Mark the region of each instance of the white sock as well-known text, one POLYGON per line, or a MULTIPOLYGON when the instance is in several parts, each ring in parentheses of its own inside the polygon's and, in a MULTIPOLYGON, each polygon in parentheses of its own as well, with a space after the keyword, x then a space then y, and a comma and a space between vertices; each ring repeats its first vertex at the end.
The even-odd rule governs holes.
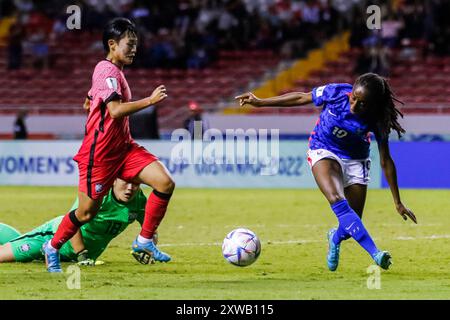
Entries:
POLYGON ((137 239, 139 243, 146 244, 150 242, 154 242, 153 241, 152 239, 148 239, 143 237, 140 235, 139 234, 137 239))
POLYGON ((51 245, 51 241, 48 242, 48 247, 53 250, 57 251, 59 250, 55 248, 51 245))

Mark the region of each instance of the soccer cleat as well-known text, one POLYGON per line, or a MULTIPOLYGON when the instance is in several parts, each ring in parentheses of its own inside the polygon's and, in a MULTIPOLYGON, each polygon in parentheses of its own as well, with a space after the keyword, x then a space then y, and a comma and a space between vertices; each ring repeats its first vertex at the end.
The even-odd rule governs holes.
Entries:
POLYGON ((151 255, 150 255, 145 252, 137 252, 131 251, 132 256, 140 263, 145 265, 146 264, 154 264, 155 262, 151 255))
POLYGON ((49 241, 48 241, 43 244, 42 249, 44 255, 47 268, 47 271, 51 273, 61 273, 62 271, 60 263, 59 251, 55 249, 48 246, 49 245, 49 241))
MULTIPOLYGON (((142 260, 142 255, 139 253, 145 253, 149 255, 149 260, 152 260, 162 262, 169 262, 172 258, 167 254, 159 250, 156 246, 153 241, 151 241, 145 244, 140 243, 137 239, 135 239, 132 244, 132 253, 133 255, 138 261, 142 263, 138 258, 140 257, 142 260)), ((143 264, 147 264, 148 262, 147 263, 143 263, 143 264)))
POLYGON ((387 270, 392 263, 391 258, 392 258, 389 252, 385 251, 378 251, 373 257, 373 258, 377 265, 386 270, 387 270))
POLYGON ((333 237, 337 230, 336 228, 333 228, 328 231, 327 235, 329 247, 327 257, 327 264, 330 271, 334 271, 337 269, 339 261, 340 245, 341 244, 335 244, 333 241, 333 237))

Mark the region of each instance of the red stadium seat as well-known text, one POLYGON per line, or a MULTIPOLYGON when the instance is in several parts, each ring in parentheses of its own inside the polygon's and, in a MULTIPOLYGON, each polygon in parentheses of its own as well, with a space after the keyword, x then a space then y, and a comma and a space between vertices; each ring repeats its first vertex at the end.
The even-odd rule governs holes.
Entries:
MULTIPOLYGON (((187 113, 189 101, 194 100, 202 104, 213 105, 225 99, 231 99, 235 93, 245 89, 254 80, 260 80, 266 71, 277 66, 281 59, 270 50, 240 50, 228 51, 220 50, 219 60, 209 68, 199 70, 195 69, 124 69, 131 88, 133 99, 147 97, 158 84, 165 84, 168 90, 169 98, 163 102, 161 110, 166 119, 183 119, 187 113), (186 114, 182 111, 186 107, 186 114)), ((7 103, 20 105, 45 104, 52 106, 81 105, 91 84, 92 71, 95 65, 102 57, 102 52, 73 48, 70 41, 77 41, 82 49, 91 47, 102 35, 81 32, 65 33, 58 41, 51 45, 53 69, 38 71, 27 68, 16 71, 0 70, 0 93, 7 103)), ((450 58, 430 56, 423 60, 419 58, 413 62, 394 58, 389 79, 395 93, 406 102, 426 104, 450 102, 450 58)), ((308 79, 298 79, 294 81, 294 87, 281 93, 293 91, 308 91, 316 86, 331 82, 344 82, 353 83, 356 76, 352 74, 354 63, 362 50, 352 49, 340 55, 340 59, 328 63, 320 70, 313 71, 308 79)), ((277 111, 271 108, 254 110, 250 112, 290 113, 314 112, 307 108, 288 108, 277 111)), ((0 68, 6 64, 6 55, 0 51, 0 68)), ((425 110, 438 110, 430 107, 425 110)), ((58 108, 64 112, 64 108, 58 108)))

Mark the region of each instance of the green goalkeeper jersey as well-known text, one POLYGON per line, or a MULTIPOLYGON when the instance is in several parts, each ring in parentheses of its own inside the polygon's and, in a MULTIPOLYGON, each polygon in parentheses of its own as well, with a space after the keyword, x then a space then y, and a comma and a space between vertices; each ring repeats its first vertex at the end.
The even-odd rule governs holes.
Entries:
MULTIPOLYGON (((147 200, 141 189, 138 191, 132 200, 127 203, 121 203, 115 198, 112 189, 104 198, 100 209, 94 219, 82 226, 80 230, 82 235, 85 246, 89 253, 90 258, 97 259, 106 248, 110 241, 127 228, 127 226, 136 220, 142 225, 145 212, 145 206, 147 200)), ((78 207, 78 199, 71 208, 72 211, 78 207)))

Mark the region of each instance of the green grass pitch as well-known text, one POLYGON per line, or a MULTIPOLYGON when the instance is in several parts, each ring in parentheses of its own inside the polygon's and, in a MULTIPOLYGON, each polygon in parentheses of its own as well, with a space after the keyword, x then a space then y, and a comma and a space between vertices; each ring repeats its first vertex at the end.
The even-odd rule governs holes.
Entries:
MULTIPOLYGON (((374 273, 367 273, 369 266, 373 264, 368 254, 351 239, 342 244, 340 266, 335 273, 328 271, 325 258, 327 250, 326 233, 337 221, 319 190, 257 190, 177 189, 165 219, 159 229, 161 249, 171 254, 173 261, 167 264, 139 265, 130 254, 130 244, 139 231, 138 223, 133 224, 112 242, 101 258, 105 265, 81 268, 81 289, 68 289, 69 273, 57 275, 48 274, 43 263, 35 262, 26 264, 12 263, 0 265, 0 299, 184 299, 191 300, 214 299, 296 299, 450 299, 450 280, 448 269, 450 265, 450 199, 448 190, 401 190, 404 203, 414 211, 418 219, 418 225, 403 220, 395 211, 389 190, 369 190, 363 221, 380 249, 389 250, 393 257, 394 264, 389 271, 380 272, 380 289, 369 289, 367 285, 369 277, 374 277, 374 273), (261 238, 262 254, 255 264, 242 268, 229 265, 221 255, 221 242, 228 232, 239 226, 250 228, 261 238)), ((0 222, 9 224, 24 232, 57 215, 63 214, 71 206, 77 188, 65 187, 0 187, 0 222)), ((67 271, 71 264, 63 264, 63 270, 67 271)))

